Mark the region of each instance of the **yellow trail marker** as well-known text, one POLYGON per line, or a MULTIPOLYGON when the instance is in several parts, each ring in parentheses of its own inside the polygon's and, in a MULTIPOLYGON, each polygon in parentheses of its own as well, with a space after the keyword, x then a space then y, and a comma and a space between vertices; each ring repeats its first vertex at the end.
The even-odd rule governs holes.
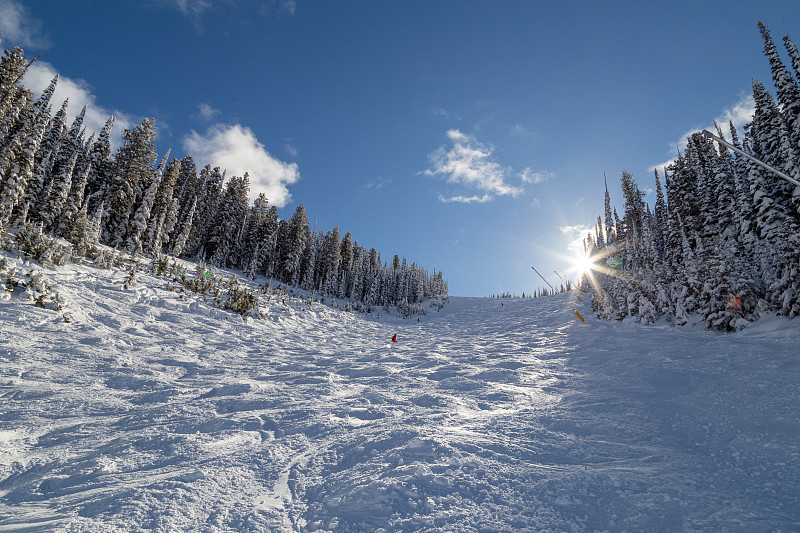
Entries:
POLYGON ((582 323, 585 322, 583 317, 581 316, 577 310, 573 313, 579 318, 582 323))

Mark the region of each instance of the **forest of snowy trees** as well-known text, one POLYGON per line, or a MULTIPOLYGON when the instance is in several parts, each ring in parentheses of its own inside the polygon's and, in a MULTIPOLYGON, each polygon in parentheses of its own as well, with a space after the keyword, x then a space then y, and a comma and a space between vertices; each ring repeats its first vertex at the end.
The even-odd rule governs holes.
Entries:
POLYGON ((68 100, 53 114, 50 101, 58 81, 57 76, 37 100, 20 81, 30 64, 21 49, 5 50, 0 67, 0 235, 28 227, 67 240, 79 251, 101 244, 138 256, 156 257, 165 254, 242 271, 249 277, 263 276, 323 296, 349 300, 351 307, 367 311, 376 306, 396 306, 403 315, 424 313, 422 302, 430 300, 439 307, 448 298, 448 287, 440 271, 431 273, 395 255, 391 264, 385 264, 374 248, 367 250, 337 228, 324 234, 309 228, 309 216, 300 204, 289 220, 279 220, 277 209, 263 194, 250 203, 248 175, 228 177, 220 168, 205 167, 198 172, 191 156, 169 160, 169 152, 158 159, 155 120, 146 119, 132 129, 123 131, 123 143, 113 155, 109 138, 115 117, 110 117, 101 131, 88 136, 83 125, 85 107, 69 125, 67 118, 68 100))
MULTIPOLYGON (((663 188, 659 174, 655 173, 656 202, 653 209, 642 201, 644 194, 631 174, 623 171, 621 181, 624 203, 622 218, 611 206, 606 186, 604 219, 598 216, 596 230, 584 241, 596 267, 585 283, 585 288, 592 291, 593 308, 600 317, 611 319, 635 318, 650 324, 663 315, 676 324, 686 324, 690 315, 699 315, 708 327, 726 331, 737 330, 768 312, 792 317, 800 314, 800 187, 699 134, 691 135, 684 153, 665 170, 663 188)), ((796 180, 800 180, 800 55, 788 36, 782 39, 791 61, 792 72, 784 64, 766 26, 759 22, 765 54, 769 60, 778 101, 759 81, 753 81, 755 112, 752 122, 745 126, 742 137, 731 122, 726 141, 796 180)), ((718 137, 726 137, 717 125, 718 137)))

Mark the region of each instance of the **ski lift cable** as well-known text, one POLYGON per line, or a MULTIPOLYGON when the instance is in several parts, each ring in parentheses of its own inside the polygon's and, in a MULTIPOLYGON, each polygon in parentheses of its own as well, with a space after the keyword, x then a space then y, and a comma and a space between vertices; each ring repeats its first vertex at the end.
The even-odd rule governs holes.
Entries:
POLYGON ((794 179, 782 172, 767 164, 755 157, 743 151, 720 138, 712 134, 704 129, 701 133, 706 137, 723 145, 735 152, 751 160, 757 164, 770 171, 782 178, 800 187, 800 182, 794 179))

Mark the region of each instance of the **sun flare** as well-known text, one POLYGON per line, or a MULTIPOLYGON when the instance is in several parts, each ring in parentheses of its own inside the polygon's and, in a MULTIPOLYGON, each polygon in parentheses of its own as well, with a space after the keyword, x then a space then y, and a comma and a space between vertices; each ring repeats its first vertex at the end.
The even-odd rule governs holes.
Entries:
POLYGON ((594 267, 594 263, 591 256, 583 254, 574 258, 573 263, 572 270, 576 271, 576 276, 579 280, 585 275, 589 273, 594 267))

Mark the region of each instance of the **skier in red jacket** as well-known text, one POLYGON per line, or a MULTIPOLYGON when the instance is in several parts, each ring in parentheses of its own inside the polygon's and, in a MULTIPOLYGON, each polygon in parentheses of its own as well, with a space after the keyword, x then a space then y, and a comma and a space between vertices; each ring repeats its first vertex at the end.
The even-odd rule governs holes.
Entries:
POLYGON ((397 338, 396 333, 394 336, 393 334, 392 341, 393 343, 397 343, 397 338))

